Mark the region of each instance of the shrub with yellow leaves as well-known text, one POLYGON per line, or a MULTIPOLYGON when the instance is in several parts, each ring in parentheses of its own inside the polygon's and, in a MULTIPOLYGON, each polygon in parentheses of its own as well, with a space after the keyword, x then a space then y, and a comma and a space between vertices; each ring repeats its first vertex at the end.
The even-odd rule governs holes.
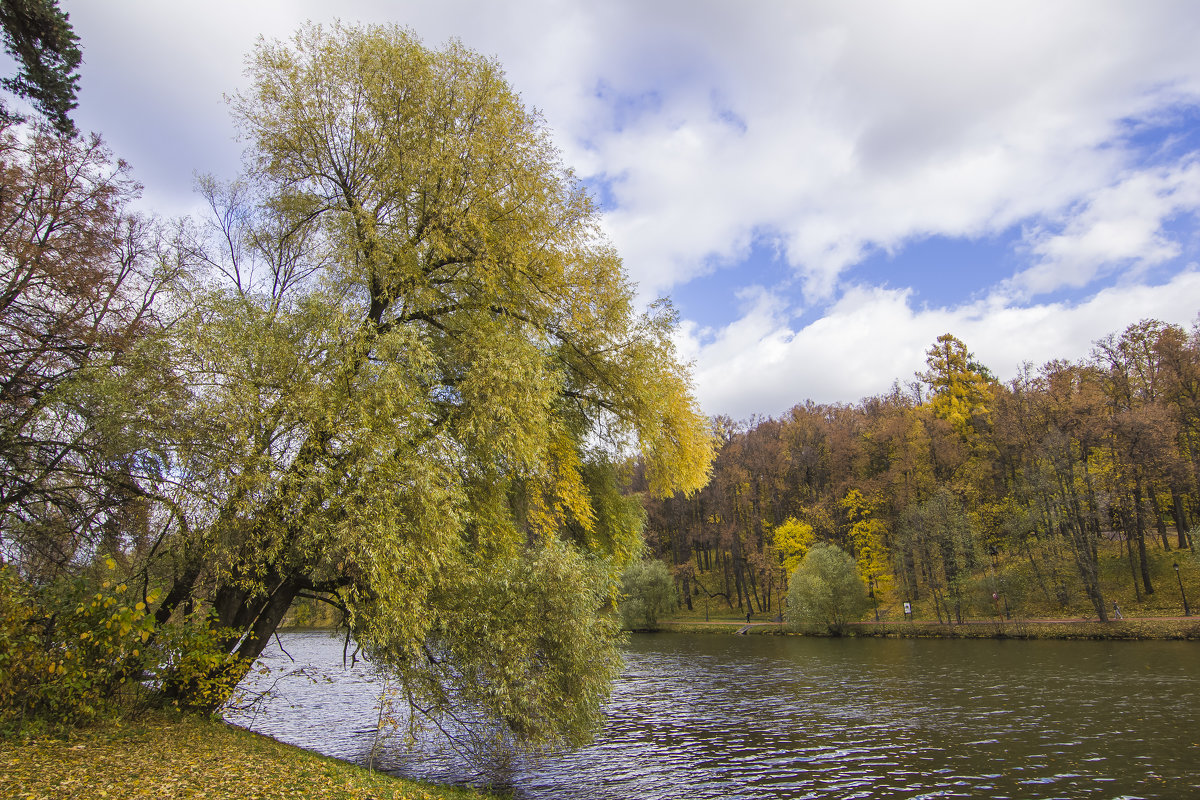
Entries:
POLYGON ((14 730, 36 720, 54 725, 74 725, 106 713, 133 712, 163 700, 178 707, 219 705, 228 700, 236 681, 228 678, 236 672, 216 643, 216 636, 206 618, 189 619, 157 629, 147 605, 157 601, 156 591, 137 592, 116 577, 117 567, 113 559, 105 559, 100 579, 80 577, 37 586, 9 567, 0 567, 0 727, 14 730))

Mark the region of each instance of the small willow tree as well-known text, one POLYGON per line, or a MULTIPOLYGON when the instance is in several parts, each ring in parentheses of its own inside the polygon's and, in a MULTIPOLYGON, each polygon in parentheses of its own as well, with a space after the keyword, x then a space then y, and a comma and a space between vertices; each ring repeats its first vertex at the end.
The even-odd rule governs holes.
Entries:
POLYGON ((660 614, 673 610, 678 604, 676 588, 670 572, 664 563, 656 559, 630 563, 621 576, 621 599, 619 606, 623 628, 634 631, 655 630, 659 627, 658 620, 660 614))
POLYGON ((189 376, 195 435, 178 453, 186 481, 181 524, 170 543, 169 584, 155 616, 162 622, 192 603, 212 608, 231 657, 256 658, 297 596, 319 597, 344 609, 353 636, 398 677, 411 707, 438 721, 447 714, 498 723, 496 730, 524 745, 549 746, 588 738, 619 663, 611 605, 621 568, 640 551, 642 513, 618 488, 618 466, 637 452, 647 465, 649 489, 661 495, 695 491, 706 482, 712 455, 710 438, 670 339, 676 318, 666 304, 638 313, 619 258, 600 234, 594 204, 560 159, 539 116, 524 108, 496 63, 454 42, 432 51, 400 27, 307 26, 287 42, 262 42, 249 60, 250 88, 231 103, 249 148, 247 177, 230 185, 201 182, 215 215, 209 231, 192 231, 182 248, 196 278, 180 293, 179 372, 189 376))
POLYGON ((836 635, 843 633, 848 623, 859 620, 869 607, 867 588, 858 572, 854 558, 833 544, 820 543, 808 551, 789 581, 788 602, 785 618, 789 627, 796 628, 807 625, 823 626, 836 635))

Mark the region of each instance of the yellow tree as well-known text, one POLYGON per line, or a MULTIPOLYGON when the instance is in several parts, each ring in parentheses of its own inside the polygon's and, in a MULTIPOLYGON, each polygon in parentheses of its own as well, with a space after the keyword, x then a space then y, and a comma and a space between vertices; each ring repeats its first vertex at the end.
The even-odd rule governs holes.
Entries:
POLYGON ((887 547, 887 523, 875 515, 873 505, 857 488, 851 488, 838 503, 846 516, 847 528, 847 537, 852 547, 856 563, 860 573, 872 585, 881 578, 888 575, 890 568, 890 554, 887 547))
POLYGON ((214 434, 195 449, 194 524, 176 541, 174 579, 156 617, 165 619, 193 598, 212 604, 232 655, 257 656, 294 598, 309 594, 343 607, 355 637, 400 680, 414 708, 434 718, 466 708, 525 745, 549 745, 588 737, 617 664, 615 623, 601 609, 614 595, 619 569, 641 550, 641 516, 617 490, 615 465, 639 452, 651 493, 694 492, 706 482, 712 455, 710 435, 670 341, 676 318, 666 304, 638 314, 619 257, 599 233, 597 211, 559 158, 539 117, 524 108, 497 64, 454 43, 431 51, 400 27, 305 27, 291 41, 261 43, 250 60, 250 89, 232 104, 249 146, 246 180, 208 193, 220 221, 215 237, 196 236, 187 251, 204 269, 186 299, 194 308, 179 357, 196 382, 195 412, 214 434))
POLYGON ((991 377, 986 368, 978 364, 961 340, 948 333, 939 336, 936 342, 926 353, 927 371, 920 376, 932 392, 929 402, 936 416, 949 422, 964 439, 973 438, 986 423, 992 400, 991 377))
POLYGON ((978 510, 1004 491, 997 470, 998 453, 993 432, 992 412, 995 401, 996 384, 988 369, 976 361, 963 342, 950 334, 943 334, 927 352, 927 371, 920 376, 931 392, 926 407, 933 418, 925 423, 931 439, 931 454, 936 466, 941 464, 945 484, 960 498, 966 511, 977 516, 978 510))
POLYGON ((815 534, 812 526, 793 517, 788 517, 785 521, 775 528, 773 532, 773 540, 775 549, 780 559, 782 566, 788 575, 793 573, 815 541, 815 534))

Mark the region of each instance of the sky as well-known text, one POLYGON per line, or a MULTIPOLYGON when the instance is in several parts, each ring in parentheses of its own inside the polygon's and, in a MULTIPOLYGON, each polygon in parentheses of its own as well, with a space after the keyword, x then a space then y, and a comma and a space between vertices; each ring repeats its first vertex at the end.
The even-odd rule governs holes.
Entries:
POLYGON ((851 403, 911 381, 938 335, 953 332, 1001 380, 1015 376, 1023 363, 1086 358, 1095 340, 1149 317, 1191 328, 1200 306, 1200 5, 1192 2, 782 2, 479 0, 238 1, 61 0, 84 48, 78 127, 100 133, 144 185, 143 205, 167 217, 201 210, 193 189, 196 174, 234 178, 242 152, 223 97, 245 87, 244 63, 259 37, 285 39, 307 20, 348 23, 405 25, 433 48, 452 38, 499 60, 524 103, 541 111, 564 160, 593 191, 603 210, 603 229, 619 251, 642 303, 669 296, 680 315, 677 350, 692 366, 696 395, 706 414, 777 416, 803 401, 851 403))

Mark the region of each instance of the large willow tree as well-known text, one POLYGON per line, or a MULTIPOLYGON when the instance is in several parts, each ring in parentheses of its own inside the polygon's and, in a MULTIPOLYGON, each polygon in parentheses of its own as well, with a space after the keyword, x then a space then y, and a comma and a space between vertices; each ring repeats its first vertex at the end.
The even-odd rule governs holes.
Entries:
POLYGON ((249 61, 250 89, 231 103, 249 148, 247 177, 231 185, 203 182, 215 222, 183 249, 197 276, 181 299, 179 374, 189 376, 197 434, 178 456, 188 492, 159 621, 198 601, 214 609, 231 654, 256 657, 296 597, 317 596, 346 607, 355 638, 396 674, 411 705, 436 719, 457 709, 502 722, 502 729, 532 746, 580 740, 590 731, 616 665, 615 626, 607 607, 619 569, 640 550, 641 507, 617 490, 617 464, 635 452, 643 457, 652 493, 693 492, 707 480, 712 445, 670 341, 674 319, 668 307, 638 314, 618 256, 598 231, 598 212, 556 152, 539 117, 524 107, 496 63, 453 43, 431 51, 404 29, 307 26, 288 42, 261 43, 249 61))

